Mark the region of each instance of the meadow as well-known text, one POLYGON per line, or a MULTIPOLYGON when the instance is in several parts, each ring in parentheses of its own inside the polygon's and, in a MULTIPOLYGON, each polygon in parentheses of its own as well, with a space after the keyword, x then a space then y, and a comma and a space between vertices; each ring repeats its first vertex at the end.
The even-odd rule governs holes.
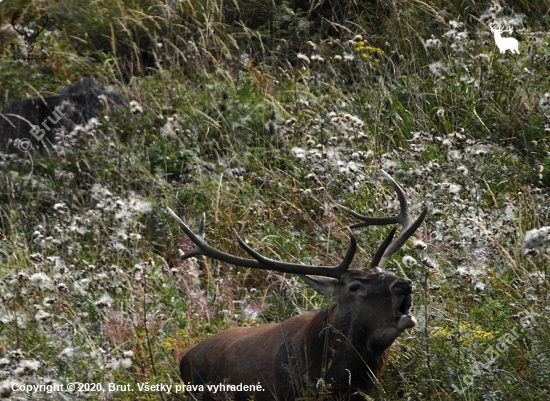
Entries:
MULTIPOLYGON (((382 167, 407 190, 413 217, 426 205, 430 213, 411 241, 387 263, 387 270, 415 281, 414 312, 419 324, 401 335, 394 344, 388 365, 368 400, 550 400, 549 252, 550 246, 550 1, 510 0, 495 3, 464 0, 349 2, 334 10, 286 2, 195 0, 0 1, 0 85, 4 102, 27 97, 48 96, 84 74, 116 87, 128 102, 127 108, 108 111, 71 132, 55 132, 48 152, 0 153, 0 398, 41 400, 53 397, 44 387, 35 393, 14 392, 13 386, 49 386, 88 382, 88 387, 55 393, 56 399, 127 400, 184 400, 192 397, 174 390, 180 383, 178 363, 185 350, 219 330, 281 321, 305 311, 329 307, 334 301, 317 294, 296 276, 242 268, 202 258, 180 261, 177 250, 189 251, 193 245, 165 210, 170 207, 195 230, 204 212, 208 242, 230 253, 246 256, 232 237, 233 227, 255 249, 274 259, 312 264, 337 265, 349 243, 346 233, 337 229, 354 222, 335 205, 341 204, 370 216, 394 215, 399 206, 393 190, 378 174, 382 167), (46 14, 51 18, 33 52, 47 55, 46 60, 18 60, 15 55, 24 52, 24 41, 9 27, 13 13, 21 9, 20 23, 30 26, 46 14), (511 27, 520 53, 500 52, 489 28, 496 25, 511 27)), ((366 266, 390 227, 373 227, 356 232, 360 246, 353 267, 366 266)))

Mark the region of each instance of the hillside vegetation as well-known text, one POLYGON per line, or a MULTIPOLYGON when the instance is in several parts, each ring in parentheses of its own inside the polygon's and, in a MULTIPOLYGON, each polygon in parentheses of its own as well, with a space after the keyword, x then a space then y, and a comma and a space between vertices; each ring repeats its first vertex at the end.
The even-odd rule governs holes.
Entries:
MULTIPOLYGON (((339 203, 371 216, 394 215, 398 206, 393 189, 378 174, 381 167, 406 188, 414 217, 426 206, 431 210, 414 238, 387 265, 388 270, 415 281, 414 312, 419 325, 397 338, 387 369, 368 399, 380 400, 550 400, 549 250, 550 246, 550 5, 548 0, 509 0, 496 3, 469 0, 341 2, 338 8, 276 1, 150 0, 0 1, 0 79, 3 101, 50 95, 85 74, 116 87, 129 103, 125 110, 112 110, 72 132, 56 134, 50 151, 0 155, 0 397, 40 400, 53 397, 44 391, 27 395, 12 391, 12 384, 98 383, 105 391, 109 383, 134 386, 135 391, 56 392, 58 399, 127 400, 187 400, 184 393, 137 390, 137 383, 180 385, 178 363, 185 350, 213 333, 229 328, 278 322, 302 312, 327 307, 334 301, 316 294, 296 276, 239 268, 203 258, 179 261, 178 250, 188 251, 193 246, 165 210, 170 206, 195 230, 204 212, 208 242, 220 249, 245 257, 232 236, 233 227, 255 249, 274 259, 330 265, 340 260, 349 242, 346 233, 337 229, 353 222, 335 205, 339 203), (14 55, 24 52, 24 44, 9 23, 18 9, 21 23, 32 27, 45 13, 51 18, 33 52, 48 55, 46 62, 14 60, 14 55), (511 26, 520 54, 500 53, 490 30, 493 24, 511 26)), ((364 267, 391 227, 356 230, 360 248, 353 266, 364 267)), ((320 399, 329 394, 310 393, 305 399, 320 399)))

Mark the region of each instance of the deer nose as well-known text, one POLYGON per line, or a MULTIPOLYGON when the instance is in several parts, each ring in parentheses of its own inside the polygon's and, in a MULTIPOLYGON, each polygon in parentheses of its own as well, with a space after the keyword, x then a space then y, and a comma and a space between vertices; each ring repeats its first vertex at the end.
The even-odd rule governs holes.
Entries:
POLYGON ((411 280, 407 279, 399 278, 398 279, 394 281, 390 288, 390 292, 395 295, 398 296, 408 296, 412 294, 414 290, 414 287, 411 280))

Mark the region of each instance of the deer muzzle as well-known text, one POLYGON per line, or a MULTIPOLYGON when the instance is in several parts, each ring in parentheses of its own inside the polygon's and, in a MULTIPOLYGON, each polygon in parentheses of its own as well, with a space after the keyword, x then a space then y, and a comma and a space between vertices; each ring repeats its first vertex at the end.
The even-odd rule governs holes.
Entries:
POLYGON ((397 327, 400 330, 404 330, 415 326, 417 322, 414 316, 411 315, 412 300, 412 296, 414 289, 412 282, 408 279, 398 278, 390 287, 390 291, 393 295, 392 304, 397 327))

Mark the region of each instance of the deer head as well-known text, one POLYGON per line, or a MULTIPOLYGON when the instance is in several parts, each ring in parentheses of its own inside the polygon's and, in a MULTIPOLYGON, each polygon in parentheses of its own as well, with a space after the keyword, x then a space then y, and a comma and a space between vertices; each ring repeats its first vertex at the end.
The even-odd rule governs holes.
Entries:
POLYGON ((21 38, 25 41, 27 54, 32 54, 36 40, 39 35, 45 28, 49 20, 48 14, 44 16, 45 20, 42 26, 39 30, 33 30, 16 25, 16 22, 19 17, 19 11, 16 11, 12 18, 11 24, 15 31, 16 31, 20 34, 21 38))
POLYGON ((497 25, 495 24, 491 24, 489 27, 491 32, 494 34, 501 34, 503 32, 501 28, 497 25))
MULTIPOLYGON (((210 337, 193 348, 182 358, 180 369, 183 381, 202 385, 224 383, 241 384, 262 383, 267 393, 254 393, 257 400, 291 400, 298 396, 304 379, 331 382, 331 391, 348 396, 371 387, 376 377, 383 369, 388 348, 403 331, 417 323, 411 313, 413 286, 411 281, 384 271, 385 262, 399 250, 418 228, 427 214, 426 208, 415 221, 411 220, 404 190, 386 173, 381 171, 382 176, 388 180, 396 191, 401 209, 398 215, 390 217, 367 217, 340 205, 342 209, 362 222, 347 227, 350 242, 345 256, 337 266, 306 265, 278 261, 261 255, 247 245, 234 230, 238 243, 252 259, 238 257, 213 248, 205 240, 204 214, 196 234, 168 207, 168 211, 195 245, 192 250, 182 255, 182 259, 202 255, 239 266, 297 274, 311 287, 321 294, 335 298, 338 304, 325 310, 296 316, 281 323, 262 326, 227 330, 210 337), (380 246, 367 267, 360 269, 349 269, 357 248, 357 241, 350 229, 399 223, 402 227, 400 235, 394 241, 395 227, 380 246)), ((252 392, 237 393, 237 399, 247 399, 252 392)))

